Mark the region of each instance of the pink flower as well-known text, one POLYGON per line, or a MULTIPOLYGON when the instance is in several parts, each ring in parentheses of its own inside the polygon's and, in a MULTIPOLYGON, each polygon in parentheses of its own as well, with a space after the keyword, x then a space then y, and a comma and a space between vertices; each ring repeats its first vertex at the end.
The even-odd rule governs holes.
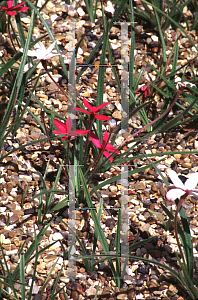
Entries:
POLYGON ((175 199, 180 198, 180 197, 185 195, 185 197, 190 196, 198 197, 198 189, 195 189, 196 186, 198 182, 198 173, 193 173, 189 175, 189 177, 184 184, 182 182, 178 177, 177 173, 174 171, 170 169, 166 169, 167 173, 173 183, 173 185, 170 185, 166 188, 168 188, 168 192, 166 193, 166 197, 168 201, 174 202, 175 199))
POLYGON ((79 108, 73 108, 79 111, 83 112, 87 114, 90 114, 92 119, 94 119, 94 118, 104 121, 112 119, 103 115, 97 115, 97 114, 99 111, 101 109, 107 105, 108 105, 108 103, 104 103, 98 106, 99 107, 93 106, 91 106, 84 97, 83 100, 83 102, 85 106, 86 107, 87 107, 89 111, 79 108))
POLYGON ((179 89, 183 89, 187 87, 188 84, 190 87, 195 87, 195 84, 193 84, 189 82, 178 82, 176 85, 176 87, 179 91, 179 89))
MULTIPOLYGON (((100 140, 98 138, 95 134, 91 132, 90 134, 90 138, 93 143, 96 147, 102 151, 104 148, 105 147, 105 150, 108 150, 103 152, 104 156, 108 158, 111 155, 106 151, 114 152, 116 149, 109 143, 107 143, 107 146, 106 143, 109 137, 107 131, 106 131, 103 138, 103 144, 101 144, 100 140), (106 145, 106 147, 104 146, 106 145)), ((111 157, 108 159, 112 162, 113 161, 113 157, 111 157)), ((116 153, 121 153, 118 151, 116 151, 116 153)))
POLYGON ((25 1, 15 6, 13 6, 13 0, 8 0, 7 3, 7 7, 5 6, 1 7, 0 5, 1 8, 7 11, 7 15, 16 15, 16 12, 14 11, 22 12, 30 8, 28 7, 22 7, 22 6, 25 2, 25 1))
POLYGON ((149 97, 150 95, 150 91, 147 85, 143 84, 144 85, 140 86, 141 87, 137 89, 134 93, 134 94, 143 93, 145 97, 149 97))
POLYGON ((72 125, 72 120, 69 116, 65 124, 60 121, 56 119, 54 119, 54 123, 56 127, 57 127, 59 131, 53 131, 54 134, 59 134, 57 135, 63 134, 67 135, 61 139, 64 140, 65 140, 73 136, 83 135, 89 132, 89 130, 79 130, 71 131, 72 125))

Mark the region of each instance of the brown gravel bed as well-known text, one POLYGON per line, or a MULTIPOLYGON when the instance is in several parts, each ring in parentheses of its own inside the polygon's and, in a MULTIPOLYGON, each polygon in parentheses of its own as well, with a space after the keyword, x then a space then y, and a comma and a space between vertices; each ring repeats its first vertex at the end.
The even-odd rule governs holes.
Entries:
MULTIPOLYGON (((153 263, 144 263, 130 259, 122 288, 118 289, 114 283, 108 261, 101 263, 90 273, 86 272, 85 267, 82 261, 76 262, 76 277, 74 281, 68 279, 68 261, 63 250, 68 247, 68 230, 64 223, 68 223, 68 207, 59 211, 59 218, 54 218, 52 214, 48 214, 46 218, 53 221, 39 244, 39 251, 50 243, 57 242, 39 256, 36 276, 37 280, 34 285, 34 300, 48 299, 59 271, 63 267, 58 287, 66 286, 67 297, 74 300, 93 299, 99 284, 98 299, 103 300, 123 299, 172 300, 180 300, 189 299, 182 289, 168 272, 158 267, 153 263), (39 292, 57 258, 58 260, 43 295, 39 298, 39 292)), ((33 196, 39 193, 41 181, 38 172, 44 174, 48 160, 49 162, 46 183, 47 188, 52 188, 59 167, 59 163, 48 141, 31 146, 26 147, 6 158, 0 165, 0 237, 8 265, 13 273, 19 261, 19 250, 22 245, 25 252, 34 240, 34 229, 38 235, 41 228, 37 221, 39 198, 32 200, 33 196)), ((129 205, 129 244, 152 237, 152 241, 135 250, 130 254, 160 262, 179 270, 177 259, 178 249, 174 235, 173 225, 165 232, 162 222, 150 210, 155 212, 168 224, 168 217, 164 214, 161 203, 175 212, 177 206, 166 200, 166 189, 162 180, 153 167, 148 169, 129 177, 129 189, 128 193, 129 205)), ((129 155, 167 153, 157 166, 166 178, 166 168, 172 168, 185 177, 190 173, 198 171, 198 157, 195 152, 198 148, 198 129, 184 127, 180 127, 167 133, 157 134, 143 141, 129 155), (179 151, 176 155, 168 155, 172 151, 179 151), (180 151, 190 151, 184 155, 180 151)), ((76 22, 76 34, 78 42, 87 29, 93 28, 81 44, 77 60, 77 75, 103 32, 100 23, 100 10, 97 11, 98 26, 89 23, 84 3, 77 1, 72 4, 73 10, 62 1, 50 1, 42 13, 44 18, 48 21, 61 49, 65 54, 65 62, 67 67, 69 62, 67 56, 70 45, 67 35, 72 20, 76 22)), ((158 75, 144 62, 147 61, 158 69, 161 63, 161 49, 156 35, 148 29, 144 29, 143 25, 137 23, 136 30, 135 57, 138 73, 144 66, 145 70, 140 84, 155 80, 158 75)), ((121 193, 120 182, 103 187, 99 192, 107 208, 103 210, 101 225, 111 245, 115 237, 121 193)), ((28 111, 24 116, 16 137, 9 136, 0 151, 1 156, 26 143, 46 137, 28 111)), ((67 116, 68 108, 68 101, 50 80, 47 76, 43 75, 40 80, 36 91, 36 95, 46 108, 51 110, 53 105, 56 112, 63 116, 67 116)), ((76 95, 79 99, 86 98, 91 102, 96 101, 97 82, 99 70, 100 49, 76 86, 76 95)), ((105 70, 104 101, 110 103, 107 107, 106 113, 113 117, 118 125, 120 121, 121 112, 119 91, 111 68, 107 59, 105 70)), ((75 224, 78 237, 82 240, 90 256, 94 235, 94 224, 89 210, 81 206, 76 211, 76 217, 75 224)), ((187 200, 183 205, 190 224, 191 234, 194 245, 195 268, 198 268, 198 256, 197 241, 198 223, 197 204, 187 200)), ((189 63, 189 78, 191 74, 191 67, 197 72, 198 62, 194 57, 193 48, 183 36, 179 43, 179 66, 185 66, 189 63)), ((116 64, 120 65, 120 26, 114 26, 111 31, 110 42, 116 64)), ((121 173, 122 166, 115 166, 103 174, 97 174, 95 179, 98 183, 121 173)), ((167 57, 176 41, 176 34, 175 30, 167 29, 167 57)), ((129 119, 129 134, 143 126, 138 114, 129 119)), ((150 164, 146 158, 131 160, 129 164, 129 170, 150 164)), ((25 268, 27 285, 31 283, 34 265, 33 260, 25 268)), ((67 82, 60 67, 52 76, 57 76, 61 86, 67 89, 67 82)), ((41 110, 33 98, 30 104, 31 111, 40 118, 41 110)), ((162 101, 159 95, 155 95, 153 107, 158 111, 162 108, 162 101)), ((67 190, 66 178, 62 175, 57 187, 60 190, 67 190)), ((52 141, 57 154, 61 157, 63 149, 59 142, 52 141)), ((113 10, 116 5, 110 7, 105 3, 107 19, 111 19, 113 10)), ((36 37, 45 34, 45 29, 38 25, 34 33, 36 37)), ((55 204, 66 197, 63 194, 55 194, 53 200, 55 204)), ((59 65, 59 58, 54 57, 48 65, 55 66, 59 65)), ((104 251, 98 241, 96 253, 101 255, 104 251)), ((5 95, 2 99, 2 103, 9 99, 9 91, 4 89, 5 95)), ((122 136, 118 136, 115 142, 118 147, 123 141, 122 136)), ((153 162, 157 162, 162 156, 155 156, 149 159, 153 162)), ((93 194, 92 199, 94 205, 98 206, 98 199, 93 194)), ((195 31, 188 32, 192 39, 196 41, 195 31)), ((7 45, 2 45, 1 51, 6 55, 7 45)), ((63 300, 65 296, 59 292, 57 299, 63 300)), ((107 121, 102 130, 109 130, 109 125, 107 121)), ((29 19, 24 17, 24 22, 28 29, 29 19)), ((76 249, 79 256, 81 250, 77 243, 76 249)), ((49 119, 45 116, 45 124, 49 126, 49 119)), ((171 59, 167 71, 171 72, 171 59)), ((39 64, 37 72, 43 72, 39 64)), ((46 47, 50 39, 45 38, 46 47)), ((190 11, 185 13, 190 19, 190 11)), ((170 112, 169 116, 170 120, 174 114, 170 112)), ((136 1, 137 5, 141 5, 141 1, 136 1)), ((149 117, 152 119, 152 109, 149 117)), ((4 39, 9 40, 6 34, 4 39)), ((0 260, 2 255, 0 250, 0 260)))

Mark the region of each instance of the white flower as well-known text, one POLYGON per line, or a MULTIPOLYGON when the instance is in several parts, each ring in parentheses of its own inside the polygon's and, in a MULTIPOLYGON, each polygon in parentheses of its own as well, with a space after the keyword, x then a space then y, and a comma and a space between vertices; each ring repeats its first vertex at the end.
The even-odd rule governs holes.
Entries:
POLYGON ((168 192, 166 194, 167 201, 168 200, 172 202, 176 199, 181 197, 181 196, 185 195, 185 197, 190 196, 188 195, 193 196, 198 198, 198 189, 195 189, 196 185, 197 187, 198 179, 198 173, 193 173, 189 175, 189 177, 184 184, 182 182, 178 177, 177 173, 174 171, 170 169, 166 169, 167 173, 173 183, 173 185, 170 185, 166 188, 168 188, 168 192))
POLYGON ((178 82, 176 85, 176 87, 179 91, 179 89, 183 89, 187 87, 188 84, 190 87, 195 87, 195 84, 193 84, 189 82, 185 81, 187 82, 178 82))
MULTIPOLYGON (((56 50, 53 50, 53 49, 55 45, 56 41, 51 44, 47 49, 45 47, 41 41, 39 41, 34 47, 35 50, 28 50, 28 51, 27 55, 32 57, 36 57, 36 60, 33 61, 35 62, 39 60, 45 60, 50 59, 55 56, 60 55, 56 50)), ((22 52, 25 50, 22 48, 19 50, 22 52)))

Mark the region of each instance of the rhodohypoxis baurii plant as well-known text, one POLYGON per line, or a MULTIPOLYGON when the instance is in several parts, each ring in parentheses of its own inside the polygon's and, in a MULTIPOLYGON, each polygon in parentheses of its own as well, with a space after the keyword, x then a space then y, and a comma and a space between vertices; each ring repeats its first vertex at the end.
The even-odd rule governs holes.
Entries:
MULTIPOLYGON (((98 119, 102 121, 106 121, 111 119, 111 118, 104 115, 97 114, 102 108, 109 104, 110 103, 104 103, 96 107, 97 106, 91 106, 85 98, 83 98, 83 102, 85 106, 88 110, 89 111, 76 107, 72 108, 75 109, 78 111, 84 112, 85 113, 89 115, 90 115, 89 124, 89 130, 91 130, 92 122, 93 124, 94 119, 98 119)), ((85 147, 84 156, 85 157, 88 145, 88 141, 90 133, 89 131, 85 147)))
POLYGON ((11 15, 16 15, 16 11, 18 12, 22 12, 27 10, 28 8, 29 10, 29 7, 25 7, 21 6, 25 3, 26 3, 26 1, 22 2, 19 4, 15 6, 13 6, 13 0, 8 0, 7 2, 7 6, 0 6, 1 9, 6 10, 7 15, 13 16, 11 15))
POLYGON ((176 88, 179 89, 183 89, 188 87, 188 85, 191 87, 195 87, 195 84, 193 84, 189 82, 185 82, 187 81, 183 82, 179 82, 176 84, 176 88))
POLYGON ((140 86, 134 93, 135 94, 141 93, 144 95, 142 96, 149 97, 150 95, 150 91, 147 85, 144 84, 140 86))
POLYGON ((171 180, 173 184, 168 186, 168 191, 166 195, 167 200, 173 202, 178 198, 180 198, 179 201, 175 215, 174 222, 175 238, 176 236, 177 244, 184 263, 185 261, 184 256, 182 250, 179 239, 178 235, 177 220, 178 214, 180 210, 181 206, 184 201, 188 196, 192 196, 196 198, 198 198, 198 189, 195 189, 198 183, 198 173, 194 173, 190 174, 187 180, 183 183, 178 176, 176 172, 170 169, 167 169, 166 171, 171 180))
MULTIPOLYGON (((36 60, 35 58, 34 63, 38 61, 47 60, 53 58, 53 57, 61 54, 56 51, 57 50, 53 50, 57 41, 53 42, 48 48, 45 47, 41 41, 40 41, 34 46, 34 50, 28 50, 27 55, 31 57, 36 57, 36 60)), ((21 48, 20 51, 23 52, 23 48, 21 48)))
POLYGON ((90 131, 88 130, 77 130, 71 131, 72 125, 72 120, 69 116, 65 124, 60 121, 56 119, 54 121, 54 125, 58 128, 58 132, 57 130, 53 131, 54 134, 59 134, 57 135, 65 134, 65 137, 62 137, 62 140, 64 140, 68 139, 73 136, 75 137, 79 135, 83 135, 88 133, 90 131))
POLYGON ((88 108, 88 111, 80 108, 75 107, 74 109, 78 110, 79 111, 83 112, 90 115, 90 119, 92 122, 95 118, 103 121, 109 120, 112 119, 108 117, 103 115, 97 115, 98 112, 104 107, 110 103, 104 103, 96 107, 97 106, 91 106, 84 97, 83 99, 83 102, 86 108, 88 108))
POLYGON ((67 140, 68 144, 67 151, 67 155, 66 160, 68 164, 69 160, 69 142, 71 137, 77 137, 79 135, 84 135, 88 133, 90 131, 88 130, 75 130, 71 131, 72 127, 72 120, 69 116, 65 124, 60 121, 56 119, 54 119, 54 124, 57 128, 59 130, 54 130, 53 133, 56 134, 60 135, 64 134, 66 136, 62 137, 62 140, 67 140))
MULTIPOLYGON (((101 145, 101 142, 95 134, 91 132, 90 134, 90 138, 94 145, 99 149, 102 154, 104 154, 104 156, 108 158, 110 155, 107 151, 113 152, 116 150, 109 142, 108 144, 109 137, 108 133, 106 132, 108 131, 106 131, 103 138, 103 142, 101 145)), ((111 157, 108 159, 112 162, 113 161, 113 157, 111 157)), ((121 153, 118 151, 114 152, 116 153, 121 153)))
POLYGON ((198 197, 198 189, 195 189, 196 185, 197 187, 198 179, 198 173, 193 173, 189 175, 189 177, 183 185, 182 181, 179 178, 176 172, 172 170, 168 169, 167 168, 167 173, 173 183, 173 185, 169 185, 168 187, 168 191, 166 195, 167 200, 171 201, 172 202, 176 199, 181 197, 184 199, 189 196, 191 196, 198 197))

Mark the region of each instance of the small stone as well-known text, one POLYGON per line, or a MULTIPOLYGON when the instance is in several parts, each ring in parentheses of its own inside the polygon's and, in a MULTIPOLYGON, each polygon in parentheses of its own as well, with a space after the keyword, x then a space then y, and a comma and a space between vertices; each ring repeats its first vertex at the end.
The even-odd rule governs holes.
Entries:
POLYGON ((130 289, 128 292, 128 299, 131 300, 135 299, 135 290, 134 289, 130 289))
POLYGON ((116 186, 112 185, 113 186, 109 186, 109 190, 112 192, 117 192, 118 188, 116 186))
POLYGON ((126 293, 122 293, 122 294, 117 295, 117 299, 120 300, 118 299, 122 300, 120 299, 126 299, 127 300, 128 298, 126 293))
POLYGON ((116 119, 117 120, 121 120, 121 111, 115 110, 117 111, 114 111, 113 115, 112 113, 112 118, 116 119))
MULTIPOLYGON (((52 77, 55 81, 55 82, 59 82, 61 80, 62 76, 63 75, 57 74, 53 74, 51 75, 52 77)), ((48 83, 52 83, 53 82, 51 78, 47 75, 45 78, 45 79, 48 83)))
POLYGON ((158 190, 158 186, 157 188, 156 183, 152 182, 151 185, 151 190, 155 192, 159 191, 158 190))
POLYGON ((82 92, 82 96, 86 98, 89 98, 90 96, 90 92, 87 91, 83 93, 82 92))
POLYGON ((56 255, 50 254, 48 255, 43 258, 44 262, 48 262, 56 259, 58 257, 56 255))
POLYGON ((13 237, 13 242, 17 248, 18 247, 20 246, 20 242, 18 238, 19 237, 15 237, 14 239, 13 237))
POLYGON ((135 185, 135 189, 138 190, 144 190, 145 188, 145 183, 141 181, 142 182, 137 182, 135 185))
POLYGON ((60 281, 65 283, 69 283, 70 279, 67 277, 60 277, 60 281))
POLYGON ((77 10, 78 15, 81 17, 85 15, 85 13, 81 7, 80 6, 77 10))
POLYGON ((71 293, 71 298, 73 298, 73 300, 78 300, 79 298, 79 293, 77 291, 73 291, 73 289, 71 293))
POLYGON ((64 238, 62 234, 58 232, 55 232, 53 235, 53 239, 54 241, 61 240, 64 238))
POLYGON ((35 284, 33 285, 32 294, 38 294, 40 287, 35 284))
POLYGON ((194 148, 197 149, 198 149, 198 141, 196 139, 194 142, 194 148))
POLYGON ((13 263, 18 263, 19 262, 19 258, 18 254, 12 254, 10 258, 10 261, 13 263))
POLYGON ((109 218, 105 221, 105 225, 111 229, 113 229, 115 225, 115 220, 113 218, 109 218))
POLYGON ((155 288, 160 286, 158 282, 157 281, 152 279, 151 281, 147 283, 147 284, 150 290, 150 288, 155 288))
POLYGON ((92 294, 92 296, 96 294, 96 289, 94 287, 90 286, 85 292, 86 296, 91 296, 92 294))
POLYGON ((105 12, 111 13, 113 15, 115 11, 114 7, 113 6, 111 1, 107 1, 107 7, 105 7, 105 12))
POLYGON ((158 42, 158 37, 156 35, 152 35, 154 36, 151 36, 151 38, 154 42, 158 42))
POLYGON ((46 274, 45 265, 47 265, 43 262, 38 265, 37 266, 36 271, 41 274, 46 274))
POLYGON ((167 292, 167 295, 172 297, 173 296, 178 292, 177 288, 171 284, 170 284, 169 288, 167 292))

